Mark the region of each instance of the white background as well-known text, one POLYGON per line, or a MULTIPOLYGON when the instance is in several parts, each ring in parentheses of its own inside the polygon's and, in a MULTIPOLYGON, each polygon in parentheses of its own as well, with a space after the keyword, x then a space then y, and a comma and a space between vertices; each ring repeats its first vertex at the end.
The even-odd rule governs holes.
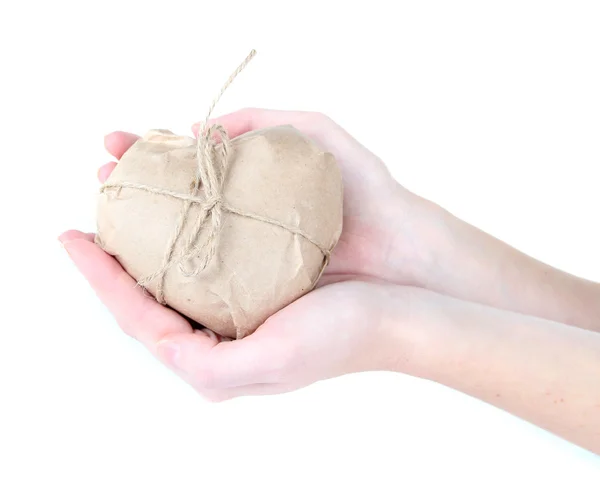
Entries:
POLYGON ((600 12, 596 1, 400 2, 299 2, 113 1, 91 2, 55 0, 51 2, 2 2, 0 9, 1 100, 2 336, 0 351, 0 500, 127 501, 461 500, 465 501, 600 500, 600 459, 493 408, 433 384, 394 374, 352 375, 283 396, 244 399, 217 405, 207 404, 121 332, 75 270, 55 237, 68 227, 93 231, 97 167, 109 160, 102 147, 102 135, 117 128, 141 133, 150 128, 169 128, 182 134, 203 115, 221 84, 252 47, 259 54, 226 94, 216 114, 247 106, 318 110, 330 115, 387 162, 399 182, 533 256, 575 274, 600 281, 598 172, 600 167, 600 12))

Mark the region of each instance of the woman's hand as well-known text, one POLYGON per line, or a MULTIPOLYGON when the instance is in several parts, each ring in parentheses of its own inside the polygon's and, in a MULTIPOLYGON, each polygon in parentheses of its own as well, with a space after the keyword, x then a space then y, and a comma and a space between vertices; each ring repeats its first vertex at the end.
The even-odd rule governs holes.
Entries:
MULTIPOLYGON (((427 220, 433 217, 434 206, 405 189, 394 180, 384 163, 332 120, 321 113, 266 110, 249 108, 212 120, 224 126, 231 138, 250 131, 279 125, 290 124, 317 143, 323 150, 333 153, 342 172, 344 187, 344 211, 343 232, 327 269, 327 274, 359 275, 402 284, 419 284, 431 250, 426 233, 430 225, 427 220)), ((199 125, 194 125, 193 130, 197 135, 199 125)))
POLYGON ((161 305, 135 286, 135 282, 114 259, 93 243, 93 235, 70 230, 60 237, 65 249, 124 331, 141 342, 156 356, 210 401, 219 401, 239 396, 287 392, 310 384, 316 381, 354 372, 385 369, 411 372, 417 368, 418 348, 408 335, 410 330, 401 328, 409 319, 411 289, 370 281, 345 280, 322 286, 275 314, 252 335, 241 340, 223 342, 209 330, 194 330, 188 322, 174 311, 161 305))
MULTIPOLYGON (((251 336, 241 341, 225 342, 207 330, 194 330, 184 318, 143 294, 114 258, 95 245, 91 235, 73 231, 63 234, 61 240, 75 263, 116 318, 123 330, 139 340, 153 353, 209 399, 219 400, 247 394, 259 394, 289 391, 319 380, 357 371, 384 369, 410 370, 416 348, 400 330, 390 328, 399 324, 404 305, 410 305, 408 290, 382 281, 390 271, 386 257, 397 237, 395 227, 388 220, 399 206, 408 207, 409 202, 401 199, 403 189, 395 183, 381 162, 332 122, 318 114, 275 112, 264 112, 245 111, 218 119, 233 137, 253 128, 290 122, 336 155, 344 173, 345 189, 345 220, 341 240, 317 289, 273 316, 251 336)), ((105 139, 107 150, 118 160, 139 137, 126 133, 113 133, 105 139)), ((101 167, 97 174, 103 183, 117 165, 115 161, 101 167)))
POLYGON ((328 270, 328 274, 356 274, 404 285, 412 285, 466 300, 600 331, 600 287, 596 284, 559 271, 530 257, 455 217, 438 206, 415 195, 394 181, 383 162, 359 143, 336 123, 322 114, 251 109, 246 109, 217 119, 233 137, 250 130, 290 123, 335 156, 343 174, 345 194, 344 229, 328 270))
MULTIPOLYGON (((599 417, 600 339, 597 333, 470 303, 422 289, 393 283, 412 283, 465 298, 589 327, 600 326, 597 310, 600 287, 547 267, 414 196, 394 182, 381 162, 327 118, 314 114, 247 110, 218 119, 233 136, 257 128, 289 122, 336 155, 343 172, 345 187, 345 218, 342 238, 317 289, 272 316, 254 334, 242 340, 224 342, 209 330, 196 330, 181 316, 144 294, 116 260, 93 243, 93 235, 70 230, 60 237, 70 256, 124 330, 139 341, 208 399, 219 401, 239 396, 287 392, 320 380, 354 372, 373 370, 399 371, 434 380, 498 406, 596 452, 600 452, 599 417)), ((106 138, 107 150, 118 159, 138 138, 128 133, 113 133, 106 138)), ((99 179, 104 182, 117 163, 112 162, 99 169, 99 179)))

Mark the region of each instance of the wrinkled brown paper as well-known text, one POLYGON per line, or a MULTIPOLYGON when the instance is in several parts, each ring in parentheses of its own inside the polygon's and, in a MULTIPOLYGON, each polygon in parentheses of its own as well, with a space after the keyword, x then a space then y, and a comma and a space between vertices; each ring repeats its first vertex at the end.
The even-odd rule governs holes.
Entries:
MULTIPOLYGON (((194 276, 186 277, 175 264, 166 272, 164 290, 166 304, 224 337, 241 338, 251 333, 270 316, 310 290, 323 267, 324 255, 319 248, 301 236, 272 224, 225 212, 216 254, 206 269, 194 276)), ((340 236, 342 228, 342 180, 335 159, 291 126, 281 126, 247 133, 232 140, 232 148, 222 196, 229 206, 278 221, 301 230, 324 249, 332 250, 340 236)), ((106 189, 99 197, 97 221, 98 227, 97 241, 108 254, 114 255, 128 273, 138 281, 160 269, 168 241, 172 237, 184 201, 131 188, 106 189)), ((175 135, 168 131, 154 130, 149 132, 126 152, 106 183, 132 182, 141 183, 188 194, 197 170, 196 139, 175 135)), ((198 204, 193 204, 175 251, 179 252, 200 210, 198 204)), ((152 282, 146 288, 154 295, 156 285, 152 282)), ((206 238, 207 229, 203 227, 199 242, 206 238)))

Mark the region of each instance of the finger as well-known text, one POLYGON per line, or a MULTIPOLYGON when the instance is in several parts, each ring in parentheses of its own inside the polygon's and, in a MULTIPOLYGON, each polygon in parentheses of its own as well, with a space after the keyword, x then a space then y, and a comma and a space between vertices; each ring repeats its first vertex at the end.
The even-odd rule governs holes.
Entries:
POLYGON ((152 349, 159 340, 168 334, 176 332, 192 332, 191 326, 180 316, 174 311, 159 304, 142 289, 136 285, 136 281, 128 275, 114 258, 106 253, 93 242, 93 234, 85 234, 72 230, 62 234, 59 238, 77 267, 91 285, 100 299, 113 315, 123 330, 152 349))
POLYGON ((97 175, 100 182, 103 183, 106 181, 116 166, 118 164, 117 163, 113 161, 105 164, 98 169, 97 175))
MULTIPOLYGON (((229 114, 209 120, 209 125, 216 123, 221 124, 227 131, 229 136, 232 138, 253 130, 280 125, 291 124, 301 129, 307 125, 309 121, 315 114, 308 112, 285 111, 253 108, 245 108, 229 114)), ((197 123, 192 126, 192 130, 195 136, 197 136, 201 124, 197 123)))
MULTIPOLYGON (((226 130, 230 138, 233 138, 251 130, 251 123, 248 116, 242 111, 233 113, 209 120, 208 125, 212 125, 217 123, 223 126, 226 130)), ((192 126, 193 135, 197 137, 199 133, 200 128, 203 124, 197 123, 192 126)))
MULTIPOLYGON (((355 140, 342 128, 326 116, 322 114, 313 112, 287 111, 251 108, 246 108, 230 114, 210 120, 209 125, 216 123, 223 125, 231 139, 235 137, 250 131, 284 125, 291 125, 311 139, 324 150, 330 152, 340 161, 346 158, 352 158, 358 163, 367 162, 372 163, 373 154, 355 140)), ((191 129, 197 137, 200 124, 194 124, 191 129)))
POLYGON ((276 375, 273 370, 276 366, 271 358, 276 358, 276 354, 269 341, 251 336, 241 340, 219 343, 214 343, 211 349, 207 351, 207 344, 205 338, 193 333, 178 333, 164 337, 158 345, 156 351, 158 356, 163 362, 181 375, 196 388, 203 389, 225 389, 259 383, 272 383, 276 381, 276 375))
POLYGON ((86 240, 90 242, 94 242, 95 237, 96 233, 85 233, 75 230, 70 230, 65 232, 58 237, 59 241, 64 245, 65 242, 76 239, 82 239, 86 240))
POLYGON ((119 131, 115 131, 105 136, 104 140, 104 144, 107 151, 118 160, 122 157, 125 152, 140 138, 136 135, 131 133, 119 131))

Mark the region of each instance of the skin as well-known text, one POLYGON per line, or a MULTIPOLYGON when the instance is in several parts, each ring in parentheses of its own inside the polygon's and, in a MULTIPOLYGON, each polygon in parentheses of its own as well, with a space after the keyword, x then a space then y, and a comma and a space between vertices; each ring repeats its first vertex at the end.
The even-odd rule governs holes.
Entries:
MULTIPOLYGON (((208 330, 194 330, 185 319, 141 292, 117 262, 93 243, 93 235, 70 230, 59 237, 72 259, 125 332, 142 342, 151 352, 209 400, 220 401, 241 396, 288 392, 321 380, 355 372, 381 370, 402 372, 439 382, 500 407, 588 449, 600 453, 600 286, 544 265, 458 219, 432 203, 406 190, 391 177, 384 163, 329 118, 315 113, 247 109, 216 119, 234 137, 248 131, 281 124, 291 124, 336 156, 344 177, 344 231, 318 288, 269 318, 251 337, 227 343, 208 330)), ((139 137, 116 131, 105 138, 106 149, 117 161, 139 137)), ((114 161, 99 168, 98 177, 103 183, 116 165, 114 161)))

